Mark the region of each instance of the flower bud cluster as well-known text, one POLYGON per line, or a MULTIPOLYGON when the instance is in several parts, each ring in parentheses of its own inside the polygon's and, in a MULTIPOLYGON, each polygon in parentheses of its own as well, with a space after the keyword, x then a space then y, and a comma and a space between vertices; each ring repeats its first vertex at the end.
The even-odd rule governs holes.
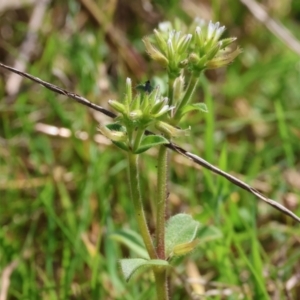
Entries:
POLYGON ((147 51, 151 58, 166 68, 169 81, 168 98, 161 95, 159 87, 153 88, 149 81, 137 87, 140 92, 133 97, 131 80, 127 77, 126 84, 126 91, 123 101, 109 100, 109 105, 119 113, 115 123, 100 127, 100 131, 122 149, 138 154, 154 146, 167 143, 171 138, 187 134, 189 130, 182 130, 176 126, 183 116, 193 110, 207 112, 207 106, 203 103, 190 104, 194 92, 198 82, 200 73, 204 70, 222 67, 232 62, 237 55, 241 52, 240 47, 230 51, 229 47, 237 38, 230 38, 220 39, 225 30, 225 26, 220 26, 220 22, 214 23, 196 19, 190 27, 177 23, 173 26, 170 22, 161 23, 152 36, 143 39, 147 51), (157 137, 144 136, 145 130, 154 128, 164 135, 157 137), (189 83, 185 88, 185 74, 189 79, 189 83))
POLYGON ((160 95, 159 87, 154 88, 151 92, 145 91, 140 93, 133 97, 132 92, 132 85, 131 80, 127 77, 126 84, 126 92, 122 102, 111 100, 108 101, 109 105, 117 111, 119 115, 116 119, 117 123, 99 127, 101 133, 107 137, 124 150, 133 149, 134 151, 138 151, 141 136, 137 138, 137 132, 143 132, 151 126, 169 138, 187 134, 187 130, 182 130, 170 124, 170 113, 174 108, 174 106, 170 106, 168 98, 160 95))
POLYGON ((161 96, 159 91, 159 87, 154 88, 152 92, 144 92, 137 94, 134 98, 132 95, 132 85, 131 80, 127 77, 126 84, 126 92, 125 97, 123 103, 115 100, 108 100, 109 105, 121 114, 118 118, 119 122, 123 121, 122 122, 126 125, 144 128, 148 127, 152 123, 157 120, 161 120, 167 117, 169 111, 170 111, 175 107, 169 106, 168 102, 168 98, 161 96))
POLYGON ((175 30, 169 22, 167 26, 160 26, 159 30, 155 29, 153 37, 147 37, 143 39, 147 51, 151 58, 167 68, 168 75, 173 78, 179 77, 182 69, 186 69, 193 73, 197 73, 207 69, 218 68, 229 64, 241 53, 241 49, 229 50, 228 46, 236 40, 234 37, 230 38, 220 39, 225 30, 225 26, 220 26, 219 22, 215 23, 209 22, 208 23, 202 20, 195 20, 191 27, 183 32, 175 30))
POLYGON ((192 34, 183 34, 179 31, 171 30, 167 32, 154 29, 154 39, 147 37, 143 39, 146 49, 151 58, 167 68, 168 74, 173 78, 178 77, 183 66, 186 56, 186 52, 191 42, 192 38, 192 34))

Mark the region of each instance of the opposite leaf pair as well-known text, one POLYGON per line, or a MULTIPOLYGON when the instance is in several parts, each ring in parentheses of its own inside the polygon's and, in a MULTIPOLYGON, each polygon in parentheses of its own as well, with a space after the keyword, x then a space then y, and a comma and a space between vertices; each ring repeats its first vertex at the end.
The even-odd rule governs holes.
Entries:
MULTIPOLYGON (((141 252, 141 249, 137 252, 142 258, 122 259, 120 260, 122 272, 126 280, 128 280, 138 271, 144 271, 147 269, 152 269, 156 268, 165 269, 172 267, 172 258, 185 255, 194 250, 199 244, 209 240, 221 238, 222 234, 217 228, 204 226, 194 220, 190 215, 184 214, 177 214, 169 219, 166 225, 165 237, 166 253, 167 260, 153 259, 149 259, 146 252, 141 252)), ((131 240, 130 235, 123 233, 117 233, 111 237, 125 244, 134 251, 139 248, 135 247, 131 240)), ((132 240, 136 240, 136 238, 132 240)))

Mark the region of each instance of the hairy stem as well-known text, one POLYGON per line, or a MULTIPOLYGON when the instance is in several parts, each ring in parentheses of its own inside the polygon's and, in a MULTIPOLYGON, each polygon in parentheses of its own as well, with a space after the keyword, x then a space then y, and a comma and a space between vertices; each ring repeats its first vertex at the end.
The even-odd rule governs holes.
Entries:
POLYGON ((135 152, 137 150, 139 146, 145 131, 145 129, 141 128, 139 129, 138 129, 134 142, 133 148, 135 152))
POLYGON ((128 151, 129 173, 129 177, 131 196, 134 206, 135 213, 138 226, 144 242, 149 255, 151 259, 156 259, 157 255, 154 247, 148 227, 143 207, 141 190, 140 187, 140 178, 138 166, 138 158, 139 156, 132 153, 128 151))
POLYGON ((157 299, 160 300, 167 300, 169 299, 168 292, 167 279, 167 275, 166 270, 156 270, 155 272, 154 270, 156 286, 157 295, 157 299))
MULTIPOLYGON (((156 213, 156 244, 157 246, 156 251, 159 259, 165 260, 165 225, 166 209, 167 191, 168 169, 168 165, 167 163, 168 159, 168 154, 167 149, 163 144, 159 150, 158 158, 157 175, 157 180, 156 213)), ((168 299, 168 295, 167 276, 166 270, 154 270, 156 282, 156 286, 158 299, 168 299)))
POLYGON ((165 259, 165 213, 166 209, 167 187, 167 180, 168 176, 167 171, 167 149, 163 144, 159 150, 158 158, 157 173, 157 180, 156 213, 156 234, 157 254, 159 259, 165 259))
POLYGON ((169 102, 169 106, 172 106, 173 102, 173 87, 175 79, 173 77, 169 76, 168 87, 168 94, 169 102))
POLYGON ((199 80, 199 76, 196 76, 192 75, 189 82, 187 89, 186 88, 185 94, 176 111, 174 117, 175 120, 179 121, 181 117, 182 110, 185 106, 191 99, 197 85, 199 80))

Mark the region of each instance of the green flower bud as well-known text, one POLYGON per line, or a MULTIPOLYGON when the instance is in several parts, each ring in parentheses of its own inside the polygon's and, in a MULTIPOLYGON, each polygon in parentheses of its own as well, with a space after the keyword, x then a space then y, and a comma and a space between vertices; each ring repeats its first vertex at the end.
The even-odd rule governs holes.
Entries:
POLYGON ((208 23, 203 20, 196 20, 189 28, 185 27, 181 24, 179 27, 168 22, 163 23, 159 25, 159 30, 154 30, 154 38, 152 43, 146 38, 144 41, 146 49, 152 59, 160 62, 163 66, 167 68, 168 76, 174 79, 181 75, 180 74, 182 69, 186 69, 195 75, 208 67, 211 68, 216 68, 232 61, 235 57, 236 52, 225 57, 223 52, 222 56, 219 51, 224 49, 233 42, 234 42, 236 38, 228 38, 221 40, 220 39, 225 30, 225 26, 220 26, 219 22, 215 23, 211 22, 208 23), (178 32, 177 27, 182 30, 178 32))
POLYGON ((172 41, 171 39, 168 39, 167 44, 167 56, 170 63, 172 63, 173 62, 175 57, 175 53, 172 41))
POLYGON ((160 90, 158 85, 151 93, 149 96, 149 102, 150 102, 152 106, 158 101, 160 101, 160 99, 159 94, 160 90))
POLYGON ((146 110, 149 109, 150 104, 151 106, 149 99, 149 95, 147 94, 145 95, 144 96, 141 103, 141 109, 143 112, 144 114, 146 110))
POLYGON ((179 54, 183 54, 188 48, 191 42, 192 38, 192 34, 186 34, 188 35, 184 35, 181 39, 178 44, 177 51, 179 54))
POLYGON ((220 27, 220 22, 214 23, 213 24, 211 20, 208 25, 207 38, 208 40, 212 40, 213 42, 217 42, 225 30, 225 26, 220 27))
POLYGON ((218 22, 217 24, 219 25, 215 26, 215 31, 213 39, 215 43, 216 42, 219 40, 226 28, 225 26, 219 27, 220 23, 218 22))
POLYGON ((154 29, 154 33, 156 42, 159 49, 161 49, 165 54, 167 50, 167 45, 166 41, 163 36, 163 34, 158 31, 159 30, 154 29))
POLYGON ((108 104, 114 109, 120 113, 123 114, 127 113, 126 112, 126 110, 125 105, 115 100, 108 100, 108 104))
POLYGON ((230 38, 222 39, 222 40, 218 42, 221 44, 221 48, 219 49, 224 49, 228 46, 235 41, 236 41, 237 38, 236 37, 232 37, 230 38))
POLYGON ((206 67, 209 69, 213 69, 222 67, 227 65, 233 61, 242 51, 240 48, 237 48, 237 49, 233 51, 228 54, 227 53, 222 55, 220 55, 211 60, 207 62, 206 67))
POLYGON ((142 118, 143 114, 142 110, 138 109, 138 110, 131 111, 129 114, 129 117, 133 120, 138 120, 142 118))
POLYGON ((107 126, 101 125, 98 129, 103 135, 113 141, 120 142, 125 142, 127 140, 127 136, 126 132, 118 131, 111 130, 106 127, 107 126))
POLYGON ((173 95, 174 103, 177 104, 181 99, 183 93, 184 85, 184 78, 181 74, 181 76, 177 77, 174 82, 173 87, 173 95))
POLYGON ((195 53, 192 53, 190 54, 188 59, 189 63, 194 64, 198 64, 200 60, 200 59, 199 55, 195 53))
POLYGON ((154 118, 158 118, 165 114, 169 111, 175 108, 173 107, 175 106, 164 105, 158 113, 154 114, 153 115, 154 118))
POLYGON ((142 99, 142 95, 140 94, 139 94, 135 96, 130 105, 130 110, 133 111, 139 109, 140 109, 142 99))
POLYGON ((195 36, 196 50, 202 55, 203 50, 205 43, 205 38, 203 30, 199 27, 197 25, 195 32, 195 36))
POLYGON ((207 60, 209 60, 215 57, 216 53, 217 54, 221 47, 221 45, 222 44, 218 43, 216 44, 212 47, 211 47, 209 51, 207 51, 206 58, 207 56, 207 60))
POLYGON ((193 53, 192 53, 189 58, 189 66, 191 71, 194 72, 200 72, 206 68, 207 59, 206 55, 205 55, 200 58, 199 57, 197 54, 193 53))
POLYGON ((173 137, 185 136, 188 135, 188 131, 191 129, 189 128, 186 130, 179 129, 165 122, 161 121, 157 121, 155 124, 155 127, 160 131, 165 134, 168 138, 173 137))
POLYGON ((143 41, 146 48, 146 50, 149 55, 153 60, 158 62, 160 64, 165 67, 167 66, 169 62, 167 58, 156 48, 152 45, 148 38, 144 38, 143 41))
POLYGON ((128 113, 130 103, 132 102, 132 83, 130 78, 127 78, 126 81, 126 91, 125 104, 127 111, 128 113))
POLYGON ((178 47, 180 39, 181 33, 180 31, 174 31, 176 30, 172 31, 170 34, 170 37, 172 40, 174 44, 174 46, 177 50, 178 48, 178 47))
POLYGON ((164 106, 168 104, 168 99, 166 96, 165 98, 158 100, 157 99, 154 105, 153 105, 151 109, 150 114, 154 115, 158 113, 164 106))

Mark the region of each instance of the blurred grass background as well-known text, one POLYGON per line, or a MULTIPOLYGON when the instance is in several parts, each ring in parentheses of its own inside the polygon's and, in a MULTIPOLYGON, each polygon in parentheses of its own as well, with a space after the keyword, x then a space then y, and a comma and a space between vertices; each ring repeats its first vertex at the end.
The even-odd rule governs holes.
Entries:
MULTIPOLYGON (((141 38, 151 33, 160 21, 179 18, 189 22, 196 17, 222 22, 227 28, 225 35, 239 37, 237 42, 243 49, 242 55, 226 69, 208 72, 199 87, 195 101, 206 101, 210 114, 191 114, 182 127, 192 126, 192 136, 178 139, 176 143, 251 184, 269 197, 282 203, 300 216, 300 66, 299 55, 258 21, 242 2, 235 0, 130 1, 118 0, 17 1, 3 1, 0 7, 0 61, 6 64, 23 68, 29 73, 81 95, 107 108, 107 99, 116 99, 123 95, 126 77, 131 77, 135 85, 150 79, 164 87, 164 71, 150 61, 145 53, 141 38)), ((124 282, 118 264, 120 258, 135 256, 128 249, 110 238, 111 234, 121 229, 136 229, 126 178, 126 156, 97 132, 97 124, 109 122, 107 118, 27 80, 18 81, 17 77, 1 69, 0 77, 0 299, 155 299, 155 291, 148 275, 139 275, 129 283, 124 282)), ((200 223, 217 226, 222 232, 222 238, 202 244, 197 251, 182 259, 181 264, 172 276, 171 299, 296 299, 300 296, 300 252, 299 225, 233 185, 177 155, 172 155, 171 163, 172 167, 169 203, 169 214, 184 212, 192 214, 200 223)), ((298 0, 261 0, 265 11, 293 34, 296 39, 300 39, 300 5, 298 0)), ((148 151, 143 158, 143 188, 149 201, 146 207, 151 228, 154 224, 150 214, 155 188, 155 151, 148 151)))

